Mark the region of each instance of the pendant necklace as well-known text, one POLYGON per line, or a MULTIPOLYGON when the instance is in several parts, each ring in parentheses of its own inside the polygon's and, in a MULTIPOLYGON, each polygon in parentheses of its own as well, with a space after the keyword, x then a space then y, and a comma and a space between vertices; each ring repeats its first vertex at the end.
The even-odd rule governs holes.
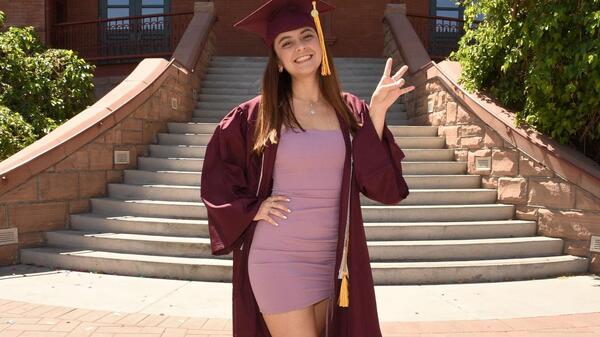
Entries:
MULTIPOLYGON (((314 108, 316 103, 314 103, 310 101, 308 101, 309 103, 309 112, 312 116, 313 115, 317 112, 316 111, 314 108)), ((300 99, 296 97, 293 97, 301 101, 306 102, 307 100, 300 99)))

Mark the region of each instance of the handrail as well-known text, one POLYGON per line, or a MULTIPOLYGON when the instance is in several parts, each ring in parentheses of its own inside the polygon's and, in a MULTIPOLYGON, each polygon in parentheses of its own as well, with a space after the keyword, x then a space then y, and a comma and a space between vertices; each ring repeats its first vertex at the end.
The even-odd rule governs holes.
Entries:
POLYGON ((564 179, 600 198, 600 168, 595 162, 569 147, 559 144, 549 137, 535 130, 515 126, 514 112, 509 111, 495 104, 491 99, 480 93, 470 94, 457 83, 461 71, 450 72, 431 60, 426 53, 412 26, 406 24, 408 18, 403 13, 393 12, 387 12, 384 17, 384 21, 388 23, 402 58, 409 67, 416 67, 411 73, 414 86, 418 86, 433 78, 438 78, 458 102, 472 110, 474 114, 500 135, 503 139, 512 144, 538 162, 544 164, 564 179), (415 48, 420 50, 416 53, 415 48))
MULTIPOLYGON (((194 44, 194 48, 185 47, 177 48, 177 52, 170 61, 160 58, 144 59, 121 83, 102 98, 45 136, 0 163, 0 197, 73 153, 83 146, 91 142, 97 137, 107 131, 128 116, 146 101, 152 94, 157 85, 166 79, 165 75, 171 68, 176 71, 191 72, 195 65, 189 62, 197 59, 202 52, 194 49, 206 45, 202 42, 194 44), (183 67, 179 67, 175 64, 180 63, 183 67)), ((196 12, 193 19, 195 25, 189 25, 184 35, 192 35, 206 40, 209 36, 208 32, 215 20, 213 13, 196 12), (209 23, 202 24, 197 21, 206 19, 209 23)))

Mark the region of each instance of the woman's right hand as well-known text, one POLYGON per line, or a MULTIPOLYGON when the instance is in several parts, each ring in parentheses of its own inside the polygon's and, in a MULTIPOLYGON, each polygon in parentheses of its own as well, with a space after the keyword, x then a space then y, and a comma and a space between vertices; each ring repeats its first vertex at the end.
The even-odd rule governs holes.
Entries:
POLYGON ((279 195, 277 196, 271 196, 264 200, 261 205, 256 215, 253 220, 264 220, 270 223, 275 226, 280 225, 274 221, 271 217, 271 213, 280 217, 280 218, 287 219, 287 217, 283 212, 291 213, 291 210, 280 202, 286 201, 290 201, 289 197, 279 195))

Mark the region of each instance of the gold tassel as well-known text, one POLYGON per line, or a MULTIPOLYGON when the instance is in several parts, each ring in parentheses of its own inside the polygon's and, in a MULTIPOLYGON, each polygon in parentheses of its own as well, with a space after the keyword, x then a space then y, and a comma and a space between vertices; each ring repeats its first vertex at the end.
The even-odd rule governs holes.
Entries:
POLYGON ((348 307, 349 305, 349 301, 348 280, 348 273, 343 271, 343 275, 341 285, 340 294, 338 303, 340 307, 348 307))
POLYGON ((313 9, 311 12, 311 14, 315 22, 315 26, 316 26, 320 41, 321 47, 323 52, 321 72, 321 76, 326 76, 331 74, 325 47, 325 43, 324 36, 321 25, 318 11, 316 7, 316 1, 312 1, 313 9))

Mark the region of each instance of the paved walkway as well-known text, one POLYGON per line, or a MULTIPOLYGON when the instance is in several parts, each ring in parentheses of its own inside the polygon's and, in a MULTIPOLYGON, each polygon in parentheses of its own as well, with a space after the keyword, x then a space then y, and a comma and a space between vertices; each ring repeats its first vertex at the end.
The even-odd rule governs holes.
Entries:
MULTIPOLYGON (((59 270, 23 265, 0 268, 0 337, 14 336, 25 337, 91 336, 95 337, 138 336, 197 336, 216 337, 231 336, 231 284, 131 277, 59 270)), ((600 277, 593 274, 553 279, 495 283, 411 286, 376 286, 379 315, 384 336, 415 337, 600 337, 600 277)))

